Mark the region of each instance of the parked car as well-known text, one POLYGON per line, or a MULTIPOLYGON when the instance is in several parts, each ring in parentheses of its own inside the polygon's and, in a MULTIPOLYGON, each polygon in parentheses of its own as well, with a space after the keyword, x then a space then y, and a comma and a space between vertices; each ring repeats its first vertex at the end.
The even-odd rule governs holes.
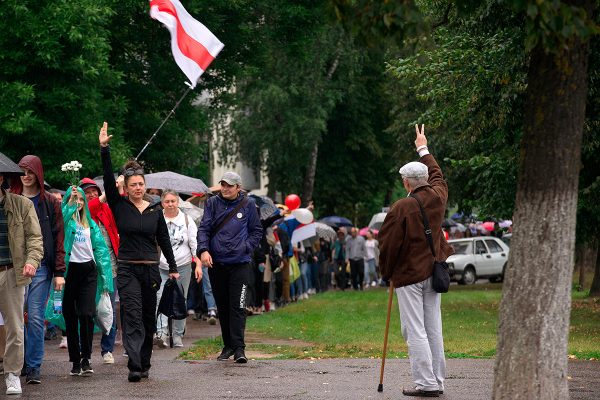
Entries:
POLYGON ((501 240, 495 237, 482 236, 484 237, 478 237, 448 240, 449 244, 454 248, 455 254, 449 257, 447 261, 449 265, 451 279, 458 281, 459 284, 474 284, 478 278, 488 278, 490 282, 502 282, 508 259, 509 251, 509 247, 501 240))
POLYGON ((511 237, 512 239, 512 233, 507 233, 503 235, 501 239, 505 243, 510 247, 511 237))

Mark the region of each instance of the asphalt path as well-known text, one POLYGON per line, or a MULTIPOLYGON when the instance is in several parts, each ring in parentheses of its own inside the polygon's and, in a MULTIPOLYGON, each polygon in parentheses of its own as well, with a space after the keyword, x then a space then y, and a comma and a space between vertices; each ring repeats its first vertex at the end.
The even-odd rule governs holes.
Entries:
MULTIPOLYGON (((387 360, 383 393, 377 392, 381 360, 371 359, 298 360, 252 360, 244 365, 213 360, 193 361, 181 361, 176 359, 182 349, 154 349, 150 378, 139 383, 128 383, 127 378, 127 358, 122 355, 122 347, 115 348, 115 364, 103 364, 99 354, 99 338, 95 338, 92 365, 95 372, 91 377, 69 377, 70 366, 66 349, 58 349, 59 340, 47 341, 45 359, 42 368, 42 385, 26 385, 23 380, 23 394, 19 396, 5 396, 3 388, 1 398, 48 399, 276 399, 396 399, 406 398, 401 393, 401 387, 410 387, 412 383, 409 362, 405 359, 387 360)), ((447 364, 447 376, 445 392, 440 399, 490 399, 493 380, 494 359, 448 359, 447 364)), ((571 399, 600 399, 600 362, 586 361, 569 361, 569 379, 571 399)), ((188 319, 188 326, 184 345, 184 349, 200 338, 213 337, 219 334, 218 326, 211 326, 204 322, 188 319)), ((252 345, 249 344, 247 354, 252 358, 252 345)))

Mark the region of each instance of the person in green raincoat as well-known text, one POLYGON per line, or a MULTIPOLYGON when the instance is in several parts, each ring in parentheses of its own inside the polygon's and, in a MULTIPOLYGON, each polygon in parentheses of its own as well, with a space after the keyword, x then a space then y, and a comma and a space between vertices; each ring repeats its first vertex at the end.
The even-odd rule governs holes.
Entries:
POLYGON ((69 356, 69 360, 74 365, 69 375, 91 375, 93 370, 90 364, 96 306, 101 294, 105 292, 113 292, 112 269, 108 249, 98 225, 92 219, 89 212, 86 198, 82 189, 74 186, 68 188, 62 203, 62 208, 65 230, 65 261, 67 268, 65 276, 65 284, 62 309, 66 327, 69 356))

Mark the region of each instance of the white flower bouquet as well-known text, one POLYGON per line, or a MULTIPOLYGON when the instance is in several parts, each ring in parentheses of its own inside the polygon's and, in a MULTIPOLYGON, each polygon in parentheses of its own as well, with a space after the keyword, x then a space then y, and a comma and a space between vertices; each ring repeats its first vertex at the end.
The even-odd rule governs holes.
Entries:
POLYGON ((72 161, 61 166, 61 171, 64 172, 67 178, 69 185, 74 186, 78 186, 80 180, 79 175, 79 171, 82 167, 82 164, 77 161, 72 161))

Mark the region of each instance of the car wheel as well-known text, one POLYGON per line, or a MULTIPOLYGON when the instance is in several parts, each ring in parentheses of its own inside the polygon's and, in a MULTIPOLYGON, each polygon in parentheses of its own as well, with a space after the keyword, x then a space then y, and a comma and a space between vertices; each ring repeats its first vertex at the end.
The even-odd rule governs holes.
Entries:
POLYGON ((499 276, 499 282, 503 282, 504 280, 507 264, 506 262, 503 267, 502 274, 503 275, 499 276))
POLYGON ((466 267, 463 272, 463 275, 461 281, 464 284, 470 285, 475 283, 477 279, 475 271, 472 267, 466 267))

